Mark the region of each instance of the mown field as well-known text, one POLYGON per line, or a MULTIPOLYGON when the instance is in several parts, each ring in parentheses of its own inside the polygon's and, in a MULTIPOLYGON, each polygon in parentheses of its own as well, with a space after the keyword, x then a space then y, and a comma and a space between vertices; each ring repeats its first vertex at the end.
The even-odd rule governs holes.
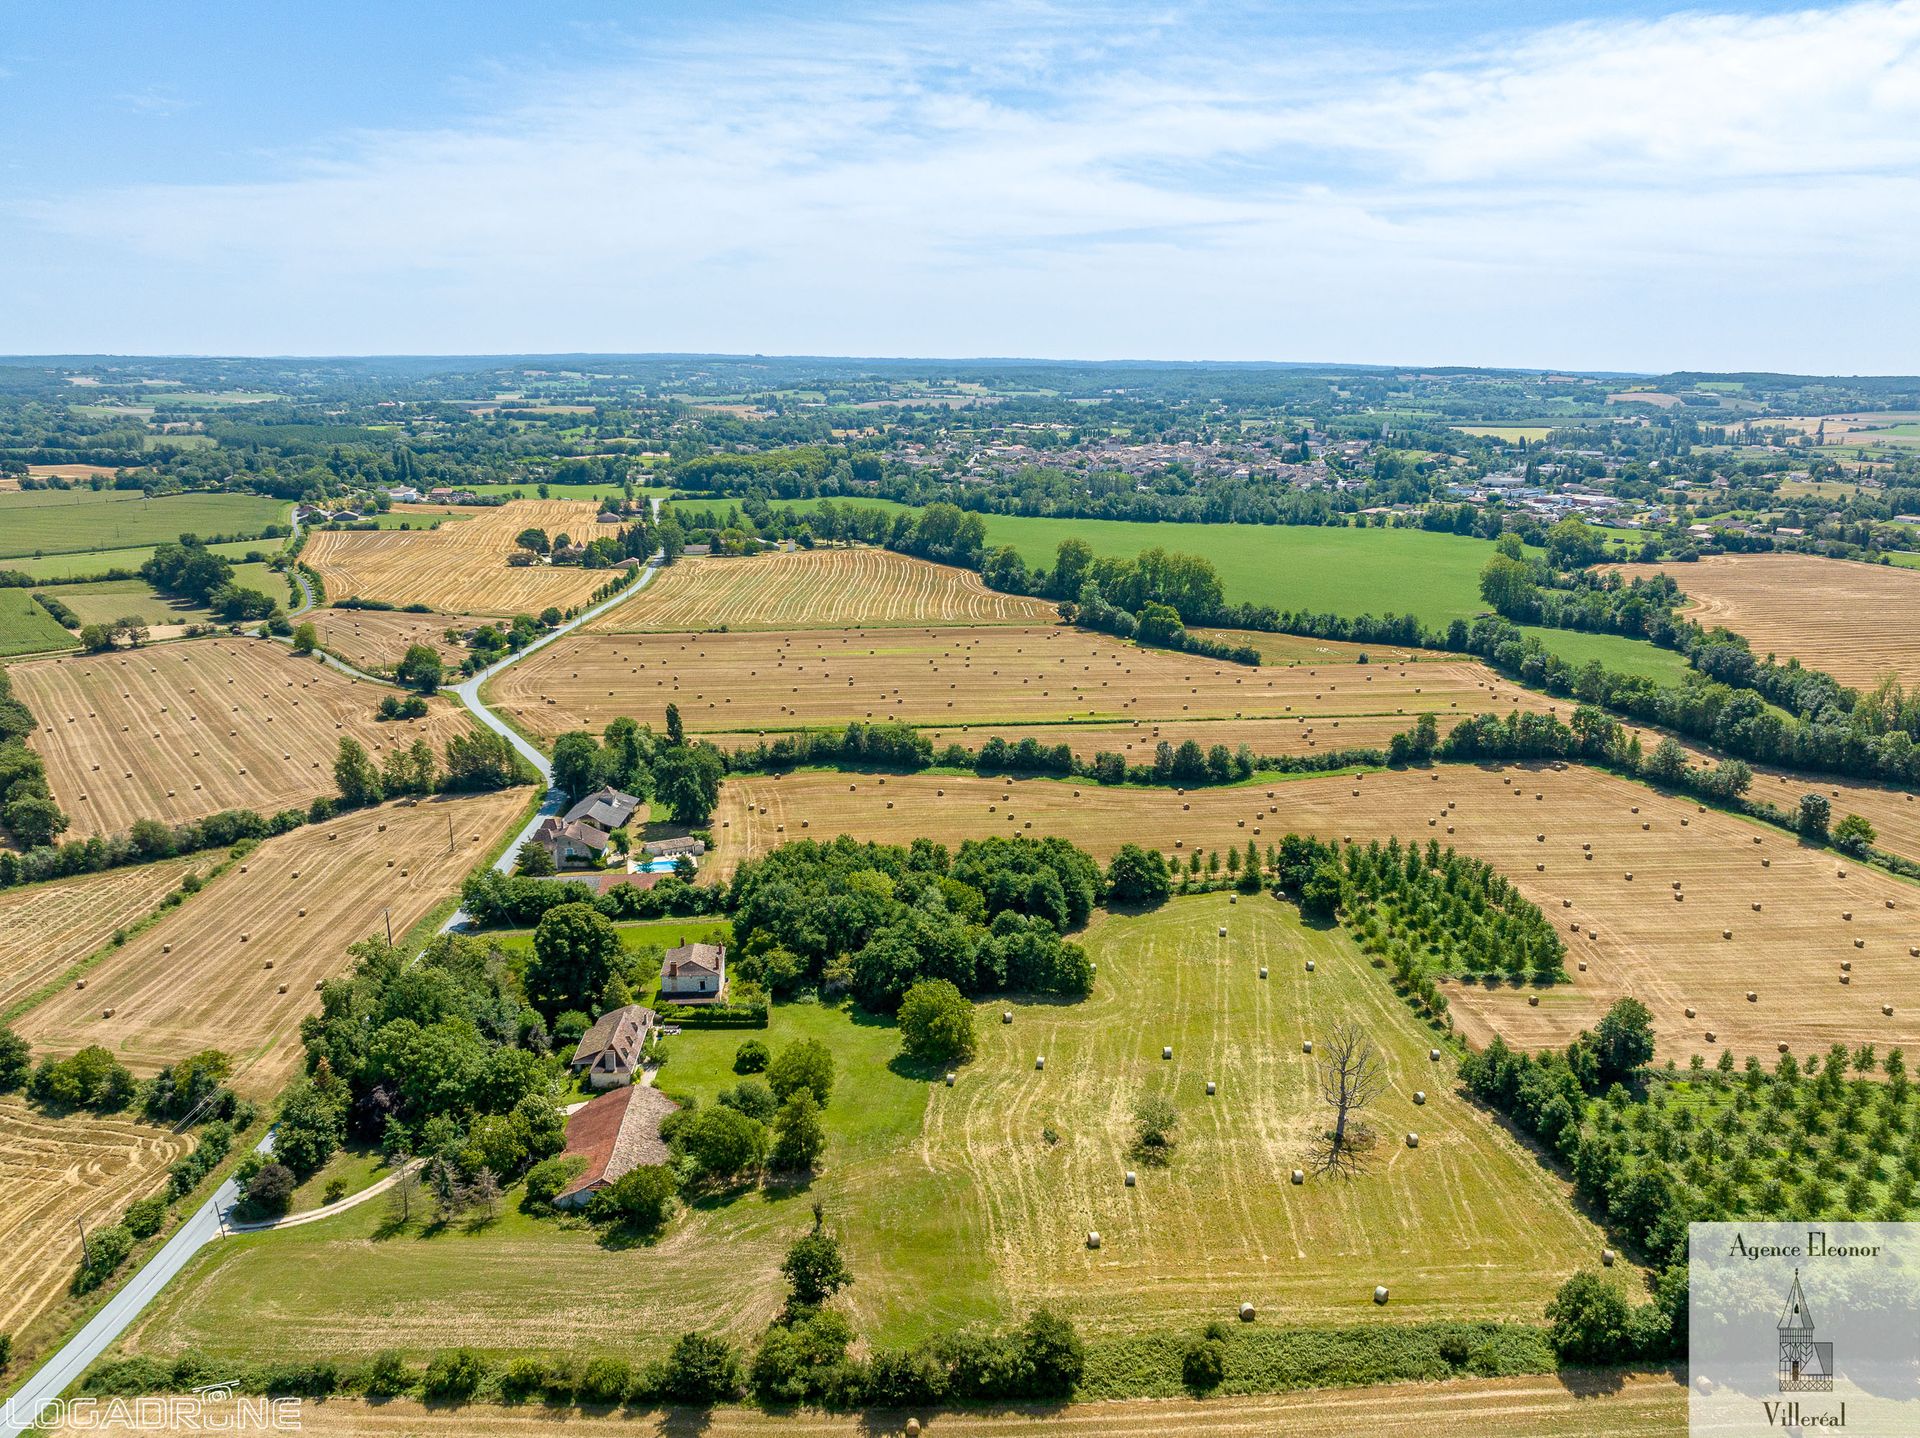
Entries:
MULTIPOLYGON (((1097 1339, 1195 1326, 1253 1300, 1269 1320, 1379 1322, 1493 1316, 1534 1320, 1557 1282, 1596 1257, 1602 1237, 1570 1208, 1560 1183, 1455 1094, 1448 1065, 1428 1062, 1426 1032, 1340 932, 1303 928, 1286 904, 1183 899, 1156 915, 1101 920, 1088 936, 1100 979, 1086 1002, 983 1004, 982 1053, 949 1090, 897 1062, 894 1026, 811 1004, 776 1008, 768 1043, 818 1036, 835 1050, 839 1073, 825 1166, 805 1190, 700 1204, 649 1248, 601 1250, 590 1232, 506 1210, 491 1228, 381 1237, 382 1214, 357 1211, 301 1229, 246 1237, 201 1256, 128 1336, 127 1348, 158 1353, 192 1347, 241 1360, 283 1352, 364 1353, 395 1343, 415 1353, 458 1342, 498 1351, 657 1353, 685 1327, 719 1328, 745 1341, 765 1326, 780 1298, 780 1253, 821 1202, 858 1278, 844 1298, 861 1332, 874 1341, 907 1341, 976 1320, 1002 1321, 1043 1300, 1061 1304, 1097 1339), (1288 1181, 1314 1128, 1314 1074, 1300 1042, 1344 1014, 1364 1016, 1394 1075, 1375 1117, 1385 1137, 1375 1169, 1355 1180, 1288 1181), (1123 1187, 1133 1097, 1162 1087, 1178 1096, 1184 1139, 1174 1164, 1123 1187), (1390 1308, 1372 1304, 1376 1281, 1395 1286, 1390 1308), (626 1318, 616 1326, 591 1321, 612 1303, 626 1318), (1100 1228, 1104 1247, 1087 1250, 1086 1229, 1100 1228), (1418 1127, 1422 1146, 1407 1150, 1400 1135, 1418 1127)), ((734 1079, 730 1059, 742 1033, 686 1032, 672 1039, 661 1087, 705 1100, 734 1079)))
POLYGON ((1888 671, 1896 672, 1908 687, 1920 681, 1920 576, 1900 566, 1882 566, 1803 555, 1711 556, 1692 563, 1618 566, 1624 577, 1670 574, 1692 602, 1683 612, 1705 626, 1723 625, 1747 637, 1756 655, 1774 654, 1783 662, 1791 656, 1856 688, 1870 688, 1888 671))
POLYGON ((1059 625, 684 635, 571 635, 512 667, 489 685, 488 693, 524 730, 545 740, 572 728, 599 730, 621 713, 660 725, 667 702, 675 702, 690 732, 746 735, 870 720, 896 720, 933 726, 1085 722, 1102 724, 1195 719, 1394 717, 1406 728, 1423 711, 1447 715, 1518 707, 1550 709, 1551 701, 1507 682, 1475 662, 1251 667, 1132 645, 1089 631, 1059 625))
POLYGON ((8 1369, 7 1386, 71 1323, 77 1307, 68 1290, 80 1262, 81 1240, 76 1219, 96 1228, 115 1222, 128 1203, 161 1187, 166 1166, 192 1146, 192 1138, 124 1116, 101 1117, 83 1113, 55 1117, 29 1106, 17 1095, 0 1095, 0 1251, 5 1282, 0 1284, 0 1331, 14 1335, 16 1368, 8 1369))
POLYGON ((77 640, 24 590, 16 588, 0 589, 0 658, 26 654, 46 652, 75 647, 77 640))
POLYGON ((142 816, 177 822, 240 806, 267 813, 336 792, 332 769, 340 737, 359 739, 377 759, 394 746, 404 748, 423 737, 438 751, 446 738, 469 729, 472 720, 448 699, 434 699, 429 717, 411 721, 379 721, 375 706, 392 690, 359 680, 265 640, 214 638, 111 654, 21 663, 10 668, 16 693, 31 708, 40 727, 29 742, 45 761, 52 793, 72 820, 72 835, 121 832, 142 816))
POLYGON ((989 591, 973 571, 938 565, 881 548, 799 550, 741 558, 694 557, 672 564, 643 591, 595 621, 591 628, 605 632, 729 629, 801 629, 940 624, 1046 624, 1058 618, 1052 603, 989 591))
MULTIPOLYGON (((0 567, 21 572, 37 580, 69 579, 102 574, 115 569, 136 570, 153 555, 155 544, 121 548, 95 549, 37 557, 9 558, 0 567)), ((249 553, 272 553, 282 541, 256 539, 214 543, 207 548, 227 558, 238 567, 249 553)))
POLYGON ((862 776, 821 772, 730 779, 715 819, 723 843, 708 865, 721 871, 788 839, 839 834, 895 842, 931 832, 949 843, 994 834, 1060 835, 1103 857, 1127 840, 1155 846, 1183 860, 1193 852, 1272 843, 1291 830, 1327 838, 1437 840, 1492 863, 1562 927, 1573 981, 1538 993, 1506 987, 1449 986, 1455 1020, 1478 1042, 1497 1032, 1530 1048, 1562 1044, 1628 992, 1652 1008, 1663 1058, 1732 1050, 1772 1057, 1781 1041, 1804 1054, 1838 1042, 1920 1044, 1920 968, 1908 951, 1920 945, 1920 887, 1803 844, 1780 832, 1584 768, 1442 766, 1434 770, 1305 777, 1202 790, 1116 789, 1044 779, 992 781, 966 776, 862 776))
MULTIPOLYGON (((137 616, 153 627, 218 622, 211 610, 190 600, 165 597, 144 580, 135 578, 103 580, 55 585, 33 592, 46 594, 73 610, 82 624, 111 623, 123 617, 137 616)), ((289 596, 287 579, 264 563, 236 563, 231 581, 285 604, 289 596)))
MULTIPOLYGON (((1586 1382, 1551 1376, 1479 1379, 1203 1399, 1152 1399, 1073 1404, 1016 1404, 935 1414, 779 1412, 727 1406, 694 1416, 684 1411, 555 1414, 539 1407, 499 1408, 427 1406, 413 1401, 335 1399, 301 1405, 301 1431, 316 1438, 452 1438, 482 1431, 500 1438, 531 1438, 552 1433, 559 1424, 634 1438, 681 1438, 694 1429, 706 1438, 889 1438, 913 1415, 937 1438, 1160 1438, 1166 1434, 1223 1435, 1227 1438, 1265 1438, 1312 1422, 1333 1431, 1393 1438, 1428 1438, 1439 1429, 1497 1438, 1679 1438, 1686 1430, 1689 1395, 1675 1374, 1597 1376, 1586 1382)), ((231 1418, 231 1402, 208 1408, 215 1422, 231 1418)), ((170 1438, 201 1429, 156 1427, 146 1430, 170 1438)), ((57 1438, 89 1430, 56 1428, 57 1438)))
POLYGON ((510 791, 365 810, 264 841, 247 859, 86 973, 86 988, 65 987, 23 1015, 14 1027, 38 1049, 62 1055, 94 1043, 106 1045, 141 1075, 206 1047, 220 1047, 236 1058, 236 1086, 254 1098, 270 1098, 298 1062, 298 1021, 316 1006, 315 984, 350 968, 346 946, 383 929, 388 913, 397 936, 450 892, 527 798, 523 790, 510 791))
POLYGON ((387 611, 321 608, 300 616, 302 622, 313 624, 322 646, 356 667, 370 671, 391 670, 414 644, 425 644, 434 649, 447 664, 458 660, 464 652, 444 638, 450 626, 446 616, 387 611))
MULTIPOLYGON (((550 538, 564 532, 580 543, 597 535, 598 504, 577 500, 524 500, 474 512, 474 518, 428 531, 314 531, 301 558, 321 576, 330 600, 361 597, 400 605, 422 603, 442 612, 487 615, 537 614, 549 606, 569 607, 581 603, 611 576, 607 571, 568 566, 508 566, 517 535, 529 527, 545 528, 550 538)), ((395 506, 394 515, 407 513, 407 506, 395 506)))
POLYGON ((148 499, 139 491, 74 489, 17 491, 0 495, 0 560, 17 557, 146 546, 176 539, 182 533, 258 536, 270 525, 285 521, 288 507, 284 502, 251 494, 188 494, 148 499))
POLYGON ((189 872, 210 870, 221 858, 217 851, 4 890, 0 890, 0 1015, 5 1015, 47 983, 109 941, 113 933, 145 917, 189 872))

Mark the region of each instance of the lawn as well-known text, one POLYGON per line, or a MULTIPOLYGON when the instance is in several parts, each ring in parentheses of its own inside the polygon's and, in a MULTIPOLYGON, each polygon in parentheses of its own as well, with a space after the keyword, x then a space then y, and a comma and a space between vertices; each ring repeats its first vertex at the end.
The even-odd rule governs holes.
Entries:
POLYGON ((179 495, 148 499, 139 491, 75 489, 6 492, 0 495, 0 559, 159 544, 186 532, 210 535, 256 535, 286 518, 287 506, 282 501, 249 494, 216 493, 179 495))
POLYGON ((1672 650, 1664 649, 1649 642, 1616 635, 1529 627, 1526 633, 1541 640, 1551 652, 1578 667, 1596 659, 1610 671, 1649 678, 1663 685, 1678 684, 1692 671, 1683 656, 1672 650))
POLYGON ((76 642, 73 636, 62 626, 23 589, 0 589, 0 656, 13 656, 72 647, 76 642))
POLYGON ((1571 1209, 1563 1185, 1455 1093, 1450 1061, 1429 1062, 1430 1035, 1340 931, 1307 928, 1283 902, 1213 896, 1179 900, 1148 916, 1101 918, 1085 938, 1099 971, 1095 994, 1081 1002, 998 1000, 980 1005, 979 1055, 950 1089, 901 1060, 892 1021, 810 1003, 776 1007, 768 1031, 687 1031, 668 1040, 661 1090, 705 1103, 734 1079, 731 1057, 744 1038, 821 1040, 837 1057, 826 1162, 809 1186, 702 1199, 650 1247, 605 1247, 579 1222, 524 1216, 513 1193, 490 1226, 392 1231, 382 1202, 306 1227, 224 1243, 200 1255, 126 1340, 135 1351, 203 1350, 216 1359, 368 1353, 394 1344, 415 1355, 458 1342, 489 1350, 654 1355, 687 1327, 717 1328, 750 1342, 780 1301, 779 1259, 819 1201, 858 1278, 844 1298, 859 1331, 873 1343, 906 1342, 975 1321, 1004 1322, 1043 1302, 1064 1307, 1097 1343, 1188 1331, 1251 1300, 1273 1321, 1310 1324, 1496 1318, 1536 1322, 1554 1287, 1597 1255, 1602 1236, 1571 1209), (1300 1046, 1343 1018, 1363 1022, 1386 1062, 1391 1084, 1370 1115, 1382 1138, 1370 1170, 1357 1179, 1288 1182, 1323 1121, 1315 1062, 1300 1046), (1133 1101, 1150 1090, 1173 1095, 1182 1110, 1181 1141, 1171 1167, 1151 1170, 1128 1156, 1133 1101), (1372 1303, 1375 1283, 1393 1287, 1390 1309, 1372 1303), (1139 1166, 1139 1186, 1123 1187, 1123 1170, 1139 1166))
MULTIPOLYGON (((615 925, 627 950, 635 953, 648 948, 668 948, 691 942, 710 942, 727 943, 731 941, 731 925, 729 920, 707 917, 664 919, 619 923, 615 925)), ((533 929, 488 931, 475 936, 496 944, 505 954, 520 956, 532 954, 533 929)))
MULTIPOLYGON (((75 579, 104 574, 113 570, 137 570, 154 553, 154 545, 81 551, 36 557, 8 558, 0 567, 21 572, 36 580, 75 579)), ((284 541, 255 539, 216 543, 207 547, 238 565, 248 553, 273 554, 284 541)))

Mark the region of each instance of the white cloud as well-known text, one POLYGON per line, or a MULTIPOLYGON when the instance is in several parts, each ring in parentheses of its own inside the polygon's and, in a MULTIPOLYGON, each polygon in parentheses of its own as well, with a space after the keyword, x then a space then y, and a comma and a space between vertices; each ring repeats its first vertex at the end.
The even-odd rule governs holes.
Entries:
POLYGON ((348 135, 261 185, 148 185, 44 198, 26 212, 43 232, 118 259, 183 347, 297 349, 717 348, 826 352, 1107 354, 1914 369, 1914 222, 1920 218, 1920 0, 1759 17, 1707 13, 1489 37, 1485 50, 1411 68, 1389 51, 1337 52, 1208 31, 1205 12, 1139 19, 1036 4, 894 13, 873 23, 786 23, 645 43, 577 72, 534 75, 477 121, 440 130, 348 135), (1873 338, 1834 322, 1849 303, 1883 321, 1873 338))

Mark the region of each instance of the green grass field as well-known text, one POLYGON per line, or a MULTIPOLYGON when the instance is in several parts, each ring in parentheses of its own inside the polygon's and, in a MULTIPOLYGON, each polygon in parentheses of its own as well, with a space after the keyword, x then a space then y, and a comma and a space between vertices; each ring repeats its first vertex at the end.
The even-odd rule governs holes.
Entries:
MULTIPOLYGON (((136 570, 154 553, 155 545, 82 551, 37 557, 10 558, 0 563, 0 568, 16 570, 38 580, 82 578, 102 574, 115 569, 136 570)), ((249 552, 273 554, 285 541, 257 539, 217 543, 208 547, 238 565, 249 552)))
POLYGON ((0 658, 74 647, 75 638, 37 603, 25 589, 0 589, 0 658))
MULTIPOLYGON (((137 578, 51 586, 42 591, 71 608, 83 623, 105 623, 130 615, 138 615, 149 625, 182 624, 216 622, 214 614, 204 606, 165 597, 144 580, 137 578)), ((265 563, 243 563, 234 565, 233 582, 241 587, 254 589, 285 605, 290 594, 284 577, 265 563)))
MULTIPOLYGON (((726 919, 698 917, 686 919, 669 919, 626 922, 615 925, 627 950, 632 953, 650 947, 673 947, 684 943, 707 941, 726 943, 731 941, 731 923, 726 919)), ((509 955, 530 955, 532 951, 533 929, 485 931, 475 936, 492 943, 509 955)))
POLYGON ((1651 678, 1662 685, 1681 682, 1691 671, 1684 658, 1674 651, 1661 648, 1648 642, 1615 635, 1552 629, 1528 628, 1526 632, 1541 639, 1552 652, 1578 667, 1596 659, 1608 670, 1651 678))
POLYGON ((147 499, 138 491, 74 489, 0 492, 0 558, 95 551, 159 544, 187 531, 200 534, 257 534, 286 517, 288 506, 279 500, 248 494, 189 494, 147 499))
POLYGON ((1572 1210, 1561 1182, 1455 1093, 1450 1061, 1428 1061, 1429 1034, 1341 932, 1304 927, 1289 904, 1216 895, 1179 900, 1147 916, 1099 919, 1085 940, 1099 968, 1095 994, 1080 1003, 997 1001, 980 1005, 980 1054, 950 1090, 900 1060, 893 1022, 815 1004, 777 1007, 768 1032, 689 1031, 669 1040, 660 1088, 705 1102, 734 1079, 730 1059, 743 1038, 818 1037, 838 1062, 825 1163, 809 1186, 700 1202, 650 1247, 603 1249, 579 1222, 528 1218, 509 1202, 489 1228, 390 1232, 383 1202, 307 1227, 224 1242, 200 1254, 125 1340, 129 1349, 164 1354, 197 1347, 216 1359, 366 1353, 397 1343, 416 1356, 443 1345, 650 1356, 689 1326, 726 1330, 744 1342, 762 1330, 780 1299, 779 1258, 820 1201, 858 1278, 844 1299, 864 1337, 899 1343, 975 1321, 1004 1322, 1045 1301, 1069 1310, 1098 1343, 1194 1326, 1252 1300, 1270 1322, 1360 1324, 1447 1318, 1537 1319, 1555 1286, 1597 1256, 1602 1236, 1572 1210), (1370 1114, 1382 1138, 1371 1170, 1357 1178, 1288 1182, 1324 1121, 1315 1062, 1300 1046, 1344 1018, 1362 1022, 1385 1058, 1391 1087, 1370 1114), (1176 1159, 1124 1188, 1135 1097, 1153 1090, 1172 1095, 1183 1113, 1176 1159), (1391 1307, 1372 1304, 1375 1283, 1391 1285, 1391 1307))

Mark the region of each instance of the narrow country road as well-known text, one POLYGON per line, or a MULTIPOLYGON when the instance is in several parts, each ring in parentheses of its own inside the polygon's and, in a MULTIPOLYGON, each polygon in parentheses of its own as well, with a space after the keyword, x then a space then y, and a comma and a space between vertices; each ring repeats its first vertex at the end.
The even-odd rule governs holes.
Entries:
MULTIPOLYGON (((60 1396, 121 1334, 202 1247, 227 1233, 223 1215, 240 1197, 230 1179, 174 1232, 132 1279, 28 1379, 0 1411, 0 1438, 32 1433, 38 1413, 60 1396)), ((596 618, 645 589, 664 562, 664 552, 656 551, 631 584, 614 596, 588 608, 524 648, 496 662, 450 690, 481 724, 501 735, 551 784, 552 769, 547 757, 486 706, 479 693, 484 684, 506 668, 596 618)), ((564 795, 550 790, 534 815, 508 845, 493 867, 504 873, 512 869, 518 849, 542 819, 564 807, 564 795)), ((458 909, 442 926, 443 933, 465 923, 467 917, 458 909)), ((264 1152, 270 1145, 271 1133, 258 1146, 264 1152)), ((652 506, 657 519, 660 500, 655 496, 652 506)))

